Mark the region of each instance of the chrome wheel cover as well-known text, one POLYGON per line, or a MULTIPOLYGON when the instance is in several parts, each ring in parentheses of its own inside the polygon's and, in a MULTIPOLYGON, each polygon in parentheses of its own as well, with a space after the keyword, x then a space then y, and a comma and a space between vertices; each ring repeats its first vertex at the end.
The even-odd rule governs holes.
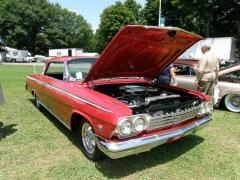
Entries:
POLYGON ((93 154, 95 152, 96 146, 95 137, 95 133, 94 133, 92 128, 89 123, 84 123, 82 127, 81 134, 82 132, 82 141, 85 149, 89 154, 93 154))
POLYGON ((235 112, 240 112, 240 96, 238 95, 229 94, 229 96, 228 94, 225 98, 225 105, 228 110, 235 112))

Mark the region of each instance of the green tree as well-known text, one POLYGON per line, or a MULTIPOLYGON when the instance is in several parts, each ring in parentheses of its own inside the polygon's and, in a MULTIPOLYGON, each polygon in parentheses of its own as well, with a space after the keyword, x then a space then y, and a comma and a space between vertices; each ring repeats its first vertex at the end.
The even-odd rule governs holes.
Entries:
POLYGON ((118 31, 124 26, 130 24, 135 24, 136 19, 135 18, 132 11, 129 10, 124 4, 119 1, 118 0, 115 4, 105 9, 104 10, 102 14, 100 15, 101 19, 100 22, 99 29, 97 29, 96 35, 98 39, 98 42, 96 47, 96 51, 99 53, 101 53, 118 31))
MULTIPOLYGON (((240 0, 194 0, 190 1, 186 0, 161 0, 161 16, 165 18, 165 25, 168 26, 180 27, 189 31, 205 37, 234 37, 238 39, 237 45, 240 49, 240 0)), ((143 10, 144 17, 146 20, 148 25, 158 25, 159 19, 159 0, 147 0, 145 6, 143 10)))
POLYGON ((98 48, 96 48, 98 44, 98 39, 99 39, 97 35, 98 34, 93 34, 93 35, 89 43, 89 45, 84 47, 84 52, 96 52, 96 49, 98 48))
POLYGON ((5 52, 6 51, 5 46, 6 46, 4 42, 3 43, 2 39, 0 35, 0 52, 5 52))
POLYGON ((159 18, 159 0, 146 0, 146 2, 145 6, 143 10, 143 15, 146 21, 146 24, 149 25, 157 26, 159 21, 158 22, 159 18))
POLYGON ((1 5, 0 8, 0 33, 3 38, 8 46, 19 49, 26 49, 35 54, 46 54, 48 51, 48 49, 55 48, 65 48, 78 47, 83 48, 89 44, 91 40, 93 32, 92 33, 91 27, 82 16, 77 14, 73 12, 70 12, 66 9, 62 9, 58 3, 54 4, 49 3, 48 0, 0 0, 1 5))
MULTIPOLYGON (((196 33, 205 37, 214 37, 221 35, 228 36, 232 34, 228 32, 232 32, 237 35, 237 31, 240 32, 240 12, 239 14, 240 6, 240 2, 237 0, 195 0, 191 1, 183 0, 161 0, 162 5, 161 12, 161 16, 165 18, 165 26, 171 26, 180 27, 189 31, 196 33), (230 30, 229 27, 233 27, 230 30)), ((146 0, 147 2, 144 8, 144 16, 147 21, 147 24, 152 25, 158 25, 159 19, 159 0, 146 0)))
MULTIPOLYGON (((161 0, 161 17, 165 17, 165 26, 171 26, 178 27, 191 31, 196 31, 200 33, 198 26, 200 26, 198 24, 194 25, 194 19, 198 18, 198 13, 197 15, 198 10, 196 7, 196 2, 198 1, 174 0, 169 1, 167 0, 161 0)), ((146 5, 144 9, 144 16, 147 20, 147 24, 152 25, 158 26, 159 22, 159 0, 145 0, 147 1, 146 5)))
POLYGON ((238 35, 240 35, 240 12, 239 14, 240 8, 240 1, 232 0, 223 1, 225 0, 220 0, 218 1, 214 1, 215 5, 214 14, 212 24, 213 28, 213 32, 215 35, 216 36, 222 37, 223 36, 234 36, 240 38, 238 35))
POLYGON ((146 22, 143 15, 142 8, 141 4, 138 3, 134 0, 125 0, 124 5, 131 11, 132 11, 133 14, 135 19, 135 24, 138 25, 145 24, 146 22))

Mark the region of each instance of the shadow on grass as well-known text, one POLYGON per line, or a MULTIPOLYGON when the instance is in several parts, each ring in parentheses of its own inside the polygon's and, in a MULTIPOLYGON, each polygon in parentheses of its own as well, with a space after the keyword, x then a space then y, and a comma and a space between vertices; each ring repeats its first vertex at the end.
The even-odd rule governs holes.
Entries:
POLYGON ((134 155, 114 160, 108 158, 101 162, 96 162, 96 168, 104 174, 104 176, 108 177, 110 179, 115 179, 122 178, 143 170, 160 165, 160 164, 164 164, 175 159, 179 157, 183 154, 190 150, 204 141, 204 139, 198 136, 194 135, 189 135, 191 136, 187 136, 182 139, 178 141, 173 142, 169 144, 164 144, 155 148, 154 148, 150 151, 138 154, 139 155, 134 155))
MULTIPOLYGON (((110 179, 115 179, 122 178, 143 170, 156 166, 160 164, 164 164, 177 158, 184 154, 198 145, 204 141, 204 139, 196 135, 189 135, 180 140, 167 144, 162 145, 152 149, 151 151, 146 152, 114 160, 107 157, 103 161, 95 162, 96 168, 106 177, 110 179)), ((42 112, 44 116, 50 120, 74 145, 80 149, 79 141, 77 139, 77 134, 68 130, 63 124, 54 117, 51 113, 46 110, 42 112)), ((30 100, 33 104, 34 104, 34 100, 30 100)), ((79 153, 81 153, 80 151, 79 149, 79 153)))
POLYGON ((16 132, 18 130, 13 128, 18 124, 13 124, 5 126, 4 125, 1 121, 0 124, 0 134, 6 134, 4 135, 8 136, 16 132))

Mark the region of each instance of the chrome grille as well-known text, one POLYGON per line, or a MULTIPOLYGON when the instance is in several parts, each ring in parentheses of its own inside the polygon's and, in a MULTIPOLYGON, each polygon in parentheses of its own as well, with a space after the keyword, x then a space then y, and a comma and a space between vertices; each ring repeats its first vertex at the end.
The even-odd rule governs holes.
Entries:
POLYGON ((186 110, 182 110, 179 112, 172 112, 167 114, 156 116, 150 118, 150 122, 148 127, 147 130, 151 130, 163 127, 172 125, 177 124, 179 123, 195 117, 198 113, 201 108, 200 106, 196 106, 194 107, 184 109, 186 110))

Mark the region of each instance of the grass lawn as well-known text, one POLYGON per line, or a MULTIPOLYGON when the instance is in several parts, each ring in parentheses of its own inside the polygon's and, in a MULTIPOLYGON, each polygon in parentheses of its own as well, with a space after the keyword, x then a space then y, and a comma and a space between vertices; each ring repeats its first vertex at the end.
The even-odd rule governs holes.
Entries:
MULTIPOLYGON (((188 136, 178 141, 157 147, 148 152, 143 153, 115 160, 107 158, 103 161, 99 162, 90 162, 80 151, 75 138, 75 134, 72 133, 47 111, 43 112, 38 111, 34 105, 34 99, 24 86, 27 75, 34 72, 33 67, 28 66, 0 65, 0 81, 4 94, 6 103, 0 106, 0 133, 7 134, 7 138, 0 141, 0 180, 35 180, 39 179, 50 180, 100 179, 149 180, 161 179, 198 180, 223 180, 230 179, 235 180, 240 179, 240 114, 218 109, 214 109, 213 120, 209 126, 196 134, 188 136)), ((36 72, 41 73, 42 67, 36 67, 36 72)))

